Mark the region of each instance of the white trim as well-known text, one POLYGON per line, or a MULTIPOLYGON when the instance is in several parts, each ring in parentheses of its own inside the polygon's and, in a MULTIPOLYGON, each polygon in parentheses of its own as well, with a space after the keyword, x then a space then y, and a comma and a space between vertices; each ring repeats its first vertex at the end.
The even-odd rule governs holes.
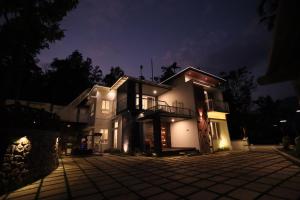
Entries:
POLYGON ((175 74, 167 79, 159 83, 160 84, 162 84, 167 81, 177 76, 185 71, 189 70, 190 69, 194 70, 199 72, 213 77, 223 81, 227 81, 226 80, 222 78, 212 74, 199 69, 192 66, 189 66, 184 69, 175 74))

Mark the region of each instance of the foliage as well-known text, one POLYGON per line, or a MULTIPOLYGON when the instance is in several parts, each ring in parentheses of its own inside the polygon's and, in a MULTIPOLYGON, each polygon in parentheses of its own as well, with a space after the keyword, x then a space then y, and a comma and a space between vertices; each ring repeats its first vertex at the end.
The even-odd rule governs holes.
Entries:
POLYGON ((91 58, 84 59, 81 53, 75 50, 71 55, 64 59, 55 58, 53 62, 51 63, 50 68, 45 75, 47 80, 46 81, 47 86, 46 87, 49 94, 48 97, 52 103, 62 104, 66 104, 68 103, 78 96, 81 92, 99 82, 102 78, 102 73, 101 69, 97 66, 93 67, 91 58))
POLYGON ((7 91, 14 91, 14 96, 19 97, 25 80, 30 76, 32 71, 40 71, 37 69, 35 56, 39 53, 41 49, 48 48, 50 43, 60 39, 64 36, 64 32, 60 27, 59 23, 67 13, 77 5, 78 0, 33 0, 29 1, 7 0, 1 0, 0 4, 0 67, 1 73, 0 77, 2 82, 1 85, 2 87, 1 96, 7 95, 7 91))
POLYGON ((106 75, 103 79, 103 83, 107 86, 112 86, 118 79, 124 75, 124 71, 118 66, 116 67, 112 67, 111 66, 110 73, 106 75))
POLYGON ((274 26, 277 13, 278 3, 279 5, 279 0, 260 0, 258 8, 258 13, 260 18, 260 22, 262 22, 266 25, 268 30, 272 30, 274 26))
POLYGON ((248 71, 247 67, 241 67, 236 70, 232 70, 228 72, 221 72, 221 77, 225 79, 226 81, 222 86, 222 87, 224 94, 224 98, 229 104, 231 113, 247 113, 249 112, 252 101, 252 97, 251 95, 253 91, 256 87, 256 85, 254 82, 254 77, 251 72, 248 71))
POLYGON ((176 74, 176 71, 182 67, 180 67, 178 66, 176 62, 175 61, 172 65, 168 66, 162 66, 162 68, 161 66, 162 74, 160 77, 160 82, 161 82, 176 74))

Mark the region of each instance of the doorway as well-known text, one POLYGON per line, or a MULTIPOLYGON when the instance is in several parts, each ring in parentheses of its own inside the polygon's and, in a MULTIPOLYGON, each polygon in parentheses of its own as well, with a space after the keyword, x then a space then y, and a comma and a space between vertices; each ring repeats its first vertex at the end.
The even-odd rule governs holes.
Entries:
POLYGON ((170 124, 168 123, 161 123, 161 144, 162 149, 165 148, 171 148, 171 144, 170 131, 170 124))

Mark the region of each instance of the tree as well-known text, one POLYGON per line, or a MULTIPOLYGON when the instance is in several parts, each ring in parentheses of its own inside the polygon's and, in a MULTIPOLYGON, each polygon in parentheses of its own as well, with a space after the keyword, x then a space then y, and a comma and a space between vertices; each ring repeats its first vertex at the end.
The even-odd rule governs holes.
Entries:
POLYGON ((121 77, 124 75, 124 71, 118 66, 116 67, 111 67, 110 72, 109 74, 105 75, 104 79, 103 77, 103 82, 105 85, 110 87, 111 86, 121 77))
POLYGON ((230 131, 232 139, 240 139, 247 135, 247 129, 249 125, 249 113, 252 102, 252 98, 251 95, 256 86, 254 82, 254 78, 252 74, 248 71, 247 67, 241 67, 236 70, 232 70, 228 72, 221 72, 220 76, 226 80, 226 81, 222 86, 224 96, 224 100, 229 103, 230 113, 227 117, 229 123, 228 124, 230 131))
POLYGON ((162 73, 162 74, 160 78, 160 80, 161 82, 176 74, 176 71, 182 67, 180 67, 178 66, 176 62, 175 61, 172 65, 165 67, 167 66, 163 66, 161 67, 162 73))
POLYGON ((274 26, 275 20, 277 14, 277 10, 279 2, 279 0, 260 0, 258 8, 258 13, 260 18, 260 22, 262 22, 266 25, 268 30, 272 30, 274 26))
POLYGON ((229 102, 230 108, 230 112, 233 113, 247 113, 250 109, 252 101, 252 97, 251 95, 253 91, 256 87, 256 85, 254 82, 254 77, 251 72, 248 71, 247 67, 241 67, 236 70, 232 70, 228 72, 221 72, 220 76, 226 80, 226 82, 222 86, 223 91, 225 100, 229 102))
POLYGON ((55 58, 50 66, 50 70, 47 71, 45 75, 47 79, 47 86, 50 96, 46 94, 46 99, 51 102, 61 104, 66 104, 78 96, 81 92, 97 83, 101 80, 102 73, 101 69, 97 66, 93 67, 91 58, 84 59, 81 53, 75 50, 71 55, 64 59, 55 58))
POLYGON ((29 73, 36 68, 36 61, 35 56, 39 53, 41 49, 48 48, 49 44, 64 37, 64 32, 60 27, 59 23, 67 13, 77 5, 78 0, 33 0, 29 1, 9 0, 1 0, 0 5, 0 66, 2 74, 2 89, 1 94, 5 96, 7 91, 13 90, 17 99, 19 95, 24 81, 24 74, 29 73))

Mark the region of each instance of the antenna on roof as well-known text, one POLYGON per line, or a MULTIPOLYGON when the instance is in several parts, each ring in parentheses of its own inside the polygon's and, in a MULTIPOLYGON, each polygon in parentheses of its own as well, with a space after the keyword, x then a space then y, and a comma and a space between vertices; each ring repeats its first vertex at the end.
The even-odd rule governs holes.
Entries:
POLYGON ((152 82, 154 81, 153 70, 153 61, 151 57, 151 74, 152 74, 151 78, 152 82))

